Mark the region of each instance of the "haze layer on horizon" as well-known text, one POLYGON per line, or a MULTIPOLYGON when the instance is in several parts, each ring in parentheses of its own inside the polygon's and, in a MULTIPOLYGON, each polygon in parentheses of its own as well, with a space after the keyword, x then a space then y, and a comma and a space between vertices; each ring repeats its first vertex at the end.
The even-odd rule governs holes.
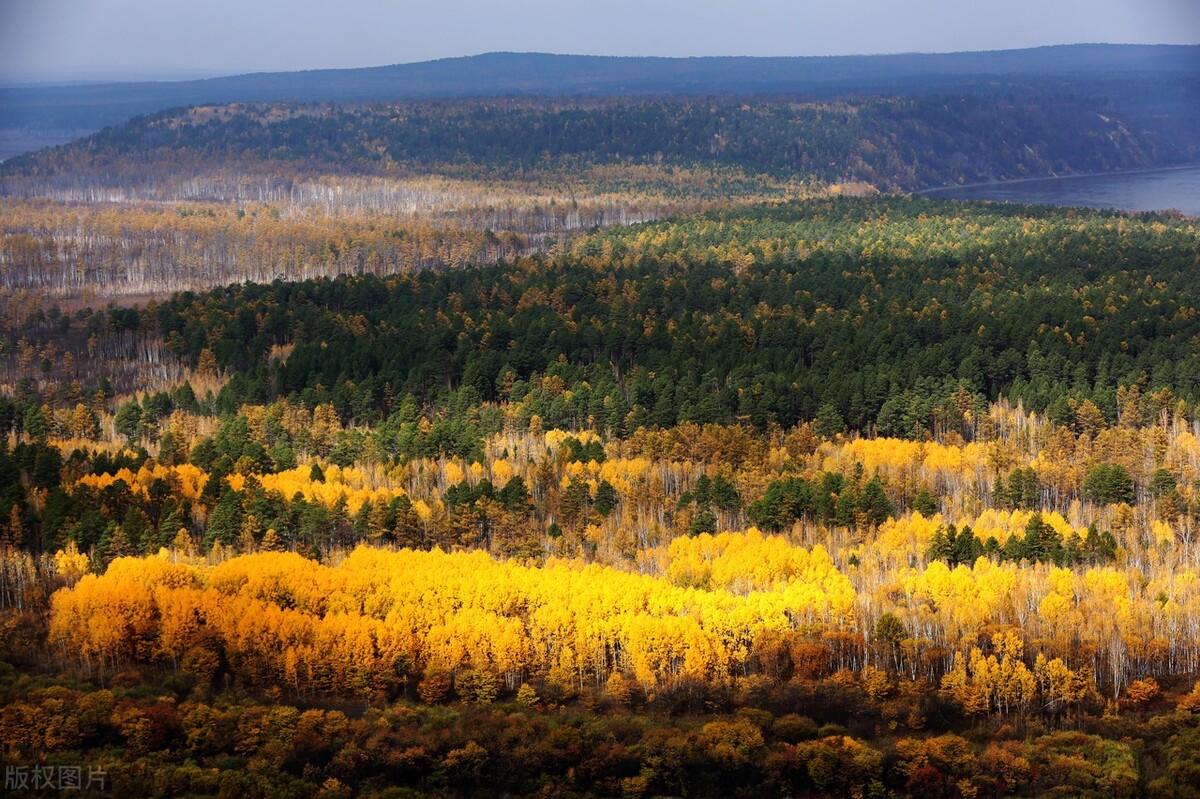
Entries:
POLYGON ((399 4, 389 0, 345 0, 336 4, 313 0, 215 0, 187 5, 153 0, 0 0, 0 80, 106 80, 175 79, 247 72, 356 67, 421 61, 501 50, 628 56, 770 55, 789 56, 992 50, 1087 42, 1155 44, 1200 44, 1200 5, 1193 0, 1011 0, 1004 4, 965 3, 961 0, 661 0, 611 0, 603 4, 567 4, 545 0, 445 0, 438 4, 399 4))

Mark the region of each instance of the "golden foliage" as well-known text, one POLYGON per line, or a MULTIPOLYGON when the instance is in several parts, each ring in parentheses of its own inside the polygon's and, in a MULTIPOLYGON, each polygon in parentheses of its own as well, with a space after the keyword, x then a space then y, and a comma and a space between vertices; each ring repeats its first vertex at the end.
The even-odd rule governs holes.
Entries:
POLYGON ((659 579, 571 561, 552 561, 541 569, 493 559, 483 552, 393 552, 361 547, 333 568, 291 554, 268 552, 234 558, 212 568, 169 563, 165 558, 117 559, 103 576, 90 575, 52 598, 51 638, 65 651, 76 652, 83 663, 111 670, 127 660, 176 662, 191 651, 215 644, 256 684, 371 696, 387 691, 405 659, 428 673, 452 673, 466 669, 517 679, 523 674, 562 675, 579 682, 589 678, 601 685, 615 673, 627 673, 647 687, 686 679, 721 680, 749 666, 751 643, 767 630, 791 630, 806 620, 838 628, 854 600, 849 583, 831 568, 827 555, 813 553, 807 571, 794 573, 785 589, 737 594, 721 588, 683 588, 659 579), (825 583, 807 583, 809 573, 825 583))

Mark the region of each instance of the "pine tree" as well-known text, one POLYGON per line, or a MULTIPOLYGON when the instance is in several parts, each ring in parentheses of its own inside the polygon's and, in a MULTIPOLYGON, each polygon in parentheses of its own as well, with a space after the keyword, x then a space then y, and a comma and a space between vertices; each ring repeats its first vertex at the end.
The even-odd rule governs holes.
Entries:
POLYGON ((981 555, 981 545, 969 526, 964 525, 951 544, 951 561, 956 564, 970 565, 981 555))
POLYGON ((875 525, 881 524, 894 514, 894 508, 887 496, 879 476, 875 475, 864 487, 858 502, 858 509, 865 514, 870 524, 875 525))
POLYGON ((241 531, 242 521, 242 510, 239 495, 226 485, 210 515, 204 542, 206 548, 211 548, 214 543, 219 542, 226 546, 231 546, 237 539, 241 531))
POLYGON ((114 427, 116 431, 126 438, 127 442, 131 443, 141 438, 141 432, 142 409, 136 400, 131 400, 120 406, 114 418, 114 427))
POLYGON ((952 524, 948 529, 943 527, 938 527, 933 534, 927 549, 927 558, 931 561, 942 561, 951 562, 953 554, 953 549, 951 541, 957 539, 957 531, 952 524))
POLYGON ((932 493, 928 489, 922 487, 915 497, 912 504, 913 510, 919 513, 926 518, 931 518, 938 513, 938 504, 932 493))
POLYGON ((717 522, 716 517, 710 509, 706 508, 702 508, 696 514, 689 528, 689 535, 696 536, 705 533, 712 534, 716 532, 717 522))
POLYGON ((579 478, 572 478, 567 487, 563 492, 560 502, 560 513, 565 524, 573 530, 586 524, 591 498, 587 484, 579 478))
POLYGON ((597 486, 594 508, 601 517, 606 518, 610 515, 617 505, 618 499, 618 495, 614 486, 608 480, 601 480, 597 486))

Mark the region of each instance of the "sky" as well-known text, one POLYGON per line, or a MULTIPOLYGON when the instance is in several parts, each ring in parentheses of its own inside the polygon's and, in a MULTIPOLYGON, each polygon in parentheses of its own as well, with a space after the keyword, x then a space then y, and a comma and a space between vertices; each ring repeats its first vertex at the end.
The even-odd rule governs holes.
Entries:
POLYGON ((385 65, 504 50, 607 55, 829 55, 1006 49, 1083 42, 1200 44, 1200 0, 783 0, 322 0, 0 0, 0 79, 43 80, 182 78, 248 72, 385 65))

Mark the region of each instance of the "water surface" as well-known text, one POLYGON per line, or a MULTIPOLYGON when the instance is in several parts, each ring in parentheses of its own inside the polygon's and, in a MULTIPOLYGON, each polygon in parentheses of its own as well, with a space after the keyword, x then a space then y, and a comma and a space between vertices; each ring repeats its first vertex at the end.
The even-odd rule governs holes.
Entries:
POLYGON ((987 200, 1114 209, 1124 211, 1158 211, 1174 209, 1190 216, 1200 216, 1200 165, 1183 168, 1018 181, 939 189, 922 192, 925 196, 971 200, 987 200))

